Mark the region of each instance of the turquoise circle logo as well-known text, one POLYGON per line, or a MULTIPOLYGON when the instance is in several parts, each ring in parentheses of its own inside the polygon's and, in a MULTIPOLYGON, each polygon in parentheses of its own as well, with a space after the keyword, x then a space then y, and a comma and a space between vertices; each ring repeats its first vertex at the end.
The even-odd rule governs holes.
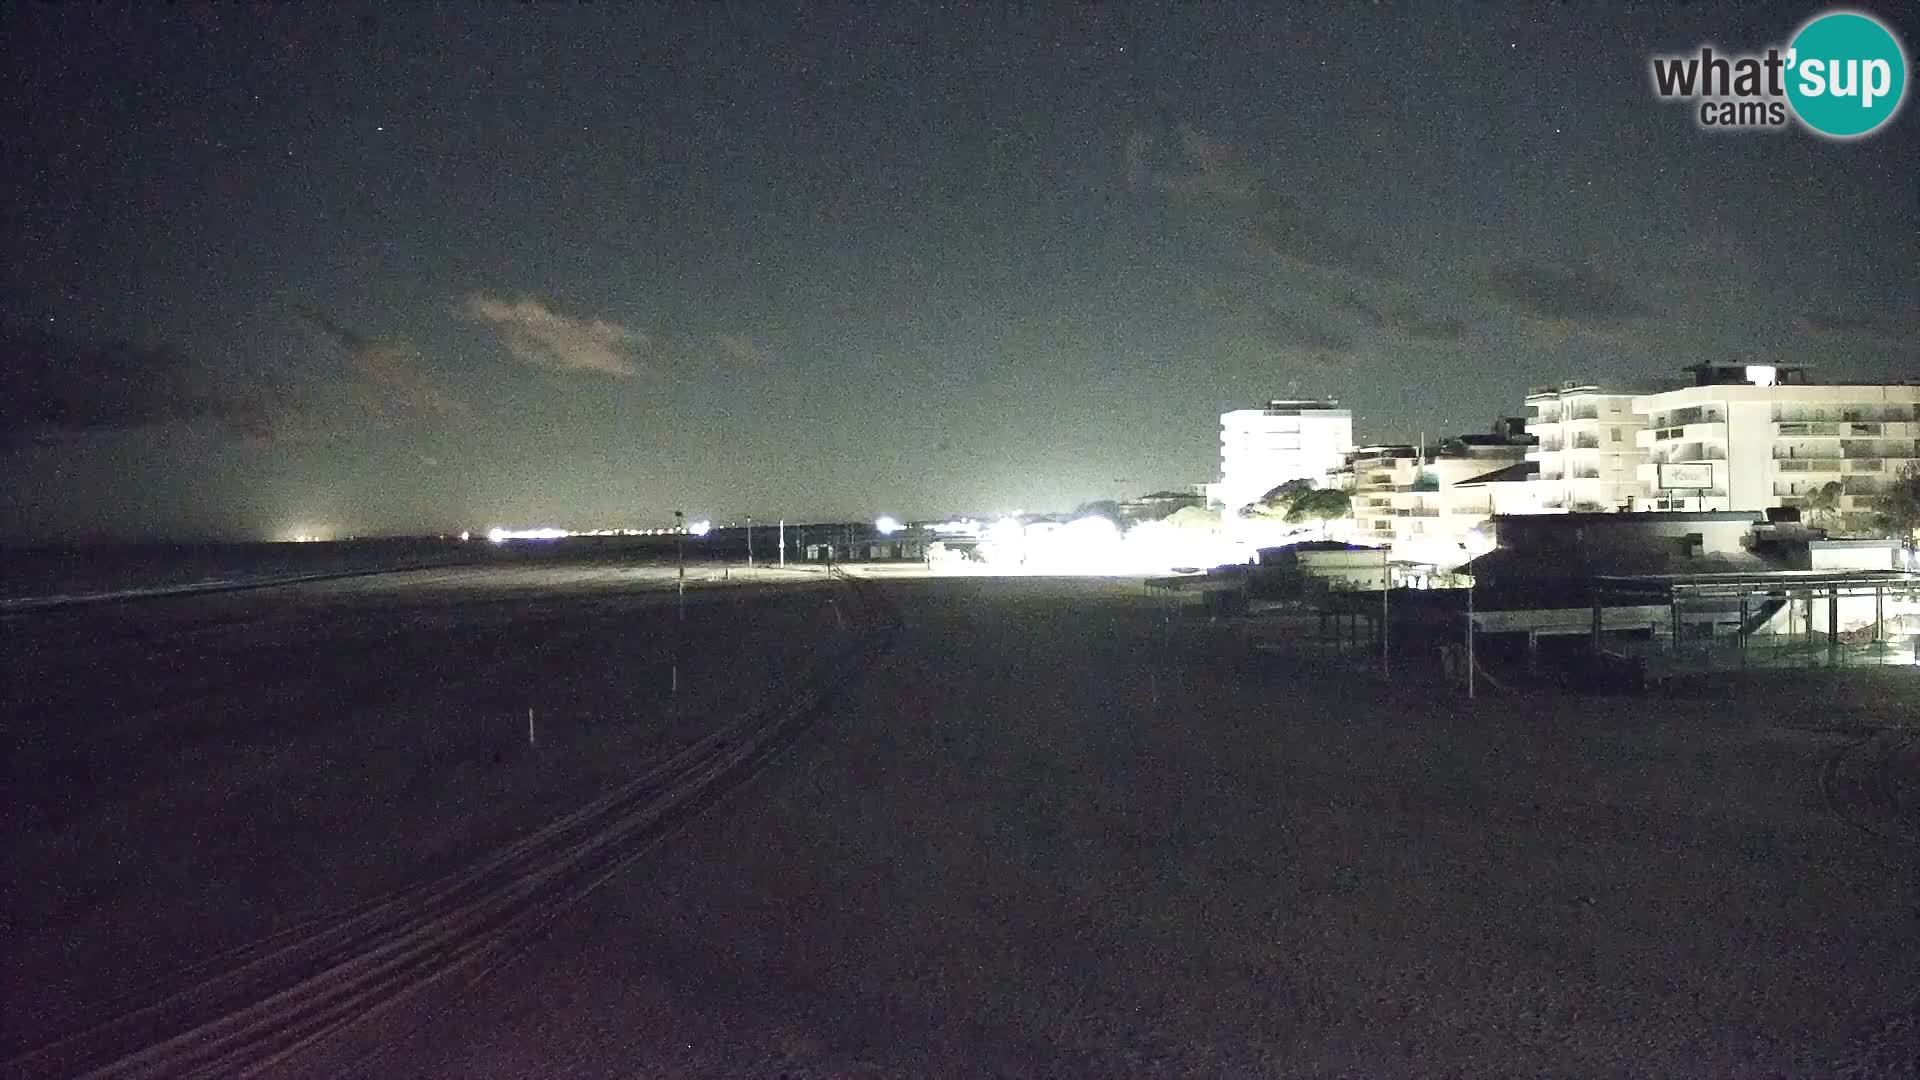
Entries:
POLYGON ((1907 80, 1907 58, 1897 38, 1875 18, 1852 12, 1835 12, 1815 18, 1802 28, 1791 43, 1787 59, 1787 98, 1801 121, 1816 132, 1835 138, 1851 138, 1868 134, 1889 121, 1903 101, 1907 80))

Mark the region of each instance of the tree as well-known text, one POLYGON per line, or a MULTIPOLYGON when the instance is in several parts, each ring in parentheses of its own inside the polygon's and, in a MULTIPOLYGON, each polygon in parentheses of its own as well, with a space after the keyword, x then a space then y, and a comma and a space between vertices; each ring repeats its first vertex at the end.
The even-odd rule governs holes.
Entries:
POLYGON ((1875 527, 1884 535, 1910 543, 1914 541, 1920 530, 1920 464, 1909 463, 1887 489, 1874 497, 1870 504, 1874 514, 1875 527))
POLYGON ((1285 520, 1295 501, 1301 494, 1312 491, 1311 481, 1293 480, 1271 489, 1241 511, 1243 517, 1261 520, 1285 520))
POLYGON ((1286 515, 1288 523, 1299 524, 1317 522, 1324 528, 1326 522, 1346 517, 1351 513, 1351 498, 1346 492, 1332 489, 1320 489, 1305 492, 1295 498, 1286 515))
POLYGON ((1308 480, 1293 480, 1272 489, 1245 509, 1242 516, 1260 520, 1278 520, 1297 525, 1319 523, 1324 528, 1325 522, 1348 516, 1352 506, 1347 492, 1331 489, 1315 489, 1308 480))
POLYGON ((1123 517, 1120 503, 1114 500, 1098 500, 1083 503, 1073 511, 1073 518, 1079 518, 1091 516, 1102 517, 1119 524, 1123 517))
POLYGON ((1807 514, 1808 524, 1816 526, 1828 526, 1840 516, 1840 501, 1843 489, 1840 482, 1833 481, 1825 484, 1805 497, 1802 505, 1807 514))

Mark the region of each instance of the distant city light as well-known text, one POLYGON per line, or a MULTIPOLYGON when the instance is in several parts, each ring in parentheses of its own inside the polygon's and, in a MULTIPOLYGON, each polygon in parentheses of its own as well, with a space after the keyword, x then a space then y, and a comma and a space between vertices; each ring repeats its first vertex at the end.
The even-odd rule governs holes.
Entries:
POLYGON ((459 535, 459 540, 462 542, 468 542, 471 535, 469 531, 463 530, 459 535))
POLYGON ((708 534, 711 528, 711 523, 708 519, 691 522, 687 527, 687 531, 690 535, 697 536, 704 536, 708 534))
POLYGON ((574 535, 567 530, 550 527, 525 530, 512 530, 496 527, 489 530, 487 536, 490 541, 497 544, 512 540, 552 540, 574 535))
POLYGON ((890 516, 883 515, 876 520, 875 527, 882 535, 891 535, 897 532, 902 528, 902 524, 896 519, 890 516))
MULTIPOLYGON (((986 527, 976 551, 984 572, 1074 575, 1130 575, 1167 573, 1172 567, 1206 567, 1249 562, 1254 552, 1250 546, 1221 537, 1216 530, 1185 529, 1151 522, 1124 532, 1109 518, 1089 515, 1066 523, 1042 522, 1027 524, 1010 515, 986 527)), ((962 571, 966 564, 950 558, 943 546, 941 562, 962 571)))

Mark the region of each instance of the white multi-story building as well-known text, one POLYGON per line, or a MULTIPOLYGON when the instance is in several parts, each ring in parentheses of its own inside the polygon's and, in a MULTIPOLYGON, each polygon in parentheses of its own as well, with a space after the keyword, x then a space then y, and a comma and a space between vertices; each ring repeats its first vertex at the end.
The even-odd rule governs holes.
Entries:
POLYGON ((1391 544, 1395 537, 1395 494, 1397 488, 1411 484, 1417 474, 1418 450, 1410 445, 1388 444, 1356 448, 1337 472, 1332 485, 1348 492, 1355 537, 1359 541, 1380 545, 1391 544))
POLYGON ((1689 368, 1694 385, 1635 397, 1632 408, 1648 421, 1638 437, 1649 458, 1637 470, 1641 489, 1633 508, 1649 510, 1761 510, 1776 506, 1805 506, 1809 496, 1831 483, 1840 483, 1839 525, 1860 527, 1871 513, 1869 501, 1906 466, 1920 460, 1920 384, 1811 384, 1803 367, 1708 363, 1689 368))
POLYGON ((1527 460, 1538 464, 1538 471, 1528 482, 1536 485, 1537 501, 1542 512, 1594 512, 1628 510, 1642 493, 1640 467, 1648 460, 1648 451, 1638 433, 1647 427, 1648 418, 1634 411, 1634 395, 1604 392, 1594 382, 1568 381, 1555 388, 1534 388, 1525 399, 1531 413, 1526 428, 1539 442, 1527 452, 1527 460))
POLYGON ((1465 561, 1468 535, 1500 508, 1486 488, 1467 483, 1508 467, 1523 465, 1527 445, 1501 436, 1476 435, 1447 440, 1422 452, 1410 446, 1371 446, 1355 450, 1343 475, 1349 475, 1355 538, 1360 541, 1392 546, 1397 561, 1430 564, 1447 570, 1465 561))
POLYGON ((1303 479, 1324 487, 1353 448, 1351 412, 1328 401, 1270 401, 1264 408, 1229 411, 1221 415, 1221 481, 1211 488, 1210 496, 1224 511, 1235 512, 1283 483, 1303 479))

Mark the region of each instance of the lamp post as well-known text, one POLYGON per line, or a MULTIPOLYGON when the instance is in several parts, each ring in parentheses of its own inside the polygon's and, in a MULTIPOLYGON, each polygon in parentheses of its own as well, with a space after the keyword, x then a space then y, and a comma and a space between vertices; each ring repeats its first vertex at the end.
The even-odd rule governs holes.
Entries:
POLYGON ((1476 637, 1474 620, 1475 596, 1478 584, 1470 573, 1470 582, 1467 609, 1467 681, 1468 695, 1470 700, 1475 699, 1476 675, 1476 637))
POLYGON ((685 543, 685 512, 676 510, 674 514, 676 522, 677 548, 677 601, 676 630, 671 679, 671 691, 677 695, 679 662, 684 643, 684 599, 685 565, 684 557, 685 543))
POLYGON ((1468 554, 1469 592, 1467 607, 1467 683, 1469 699, 1476 697, 1476 681, 1477 659, 1476 655, 1477 627, 1475 621, 1475 612, 1477 588, 1477 575, 1472 564, 1492 549, 1493 545, 1483 533, 1476 529, 1469 532, 1462 544, 1468 554))
POLYGON ((1382 564, 1383 568, 1382 587, 1381 662, 1383 678, 1391 678, 1390 655, 1390 598, 1392 585, 1390 559, 1391 543, 1382 546, 1382 564))
POLYGON ((753 565, 753 533, 752 520, 751 516, 746 516, 748 567, 750 570, 753 565))
POLYGON ((675 511, 677 544, 677 619, 684 622, 685 542, 686 529, 684 511, 675 511))

